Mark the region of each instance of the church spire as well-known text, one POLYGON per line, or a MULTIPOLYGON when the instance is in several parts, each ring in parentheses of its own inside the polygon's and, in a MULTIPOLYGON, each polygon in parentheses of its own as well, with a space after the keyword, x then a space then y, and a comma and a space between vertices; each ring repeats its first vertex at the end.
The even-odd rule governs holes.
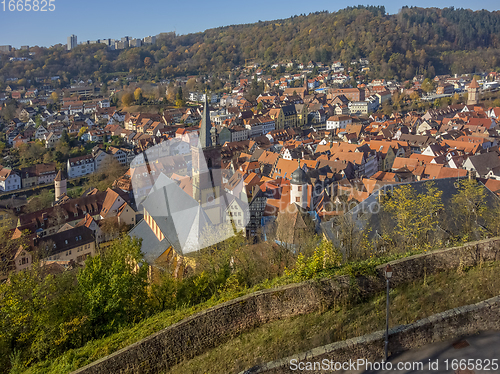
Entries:
POLYGON ((211 129, 212 127, 210 119, 210 114, 208 106, 208 94, 206 91, 205 96, 204 106, 201 123, 200 134, 199 139, 201 148, 206 148, 212 146, 211 133, 211 129))

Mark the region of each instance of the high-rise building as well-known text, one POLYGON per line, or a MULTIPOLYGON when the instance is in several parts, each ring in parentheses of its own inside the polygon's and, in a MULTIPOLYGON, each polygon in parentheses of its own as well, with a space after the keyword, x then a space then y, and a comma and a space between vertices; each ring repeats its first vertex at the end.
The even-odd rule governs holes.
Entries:
POLYGON ((143 44, 155 44, 156 42, 156 36, 148 36, 143 38, 143 44))
POLYGON ((11 45, 3 45, 1 46, 0 47, 0 52, 5 53, 10 52, 12 49, 11 45))
POLYGON ((115 41, 115 49, 118 50, 124 49, 126 45, 125 46, 125 42, 121 41, 115 41))
POLYGON ((77 46, 77 37, 76 35, 72 35, 67 38, 67 50, 71 50, 77 46))
POLYGON ((128 44, 129 47, 140 47, 142 43, 141 39, 131 38, 133 39, 129 39, 128 44))

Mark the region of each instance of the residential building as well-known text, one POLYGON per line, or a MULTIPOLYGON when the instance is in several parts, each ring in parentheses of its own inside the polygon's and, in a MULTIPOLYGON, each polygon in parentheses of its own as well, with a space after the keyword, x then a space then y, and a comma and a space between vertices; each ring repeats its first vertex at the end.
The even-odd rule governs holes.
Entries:
POLYGON ((486 178, 490 172, 495 173, 492 175, 500 175, 500 161, 499 154, 493 150, 492 152, 488 152, 471 156, 466 159, 462 166, 462 167, 468 171, 475 172, 475 177, 486 178))
POLYGON ((352 123, 352 118, 349 116, 342 116, 335 115, 337 116, 332 116, 327 120, 326 125, 326 130, 339 129, 345 129, 347 125, 351 125, 352 123))
POLYGON ((48 148, 54 148, 57 142, 58 142, 62 135, 61 133, 51 132, 45 135, 45 147, 48 148))
POLYGON ((143 41, 143 44, 155 44, 156 42, 156 36, 146 36, 148 37, 144 37, 142 41, 143 41))
POLYGON ((337 96, 343 95, 350 101, 364 101, 365 99, 365 91, 361 89, 357 88, 341 88, 337 89, 333 89, 329 91, 328 95, 328 99, 333 99, 337 96))
POLYGON ((47 164, 39 164, 29 167, 21 169, 19 174, 21 175, 22 188, 35 186, 42 184, 52 183, 57 174, 56 169, 56 163, 49 163, 47 164))
POLYGON ((369 103, 366 101, 350 101, 348 105, 350 113, 351 114, 360 115, 369 113, 369 103))
POLYGON ((68 159, 67 164, 67 171, 69 179, 91 174, 96 170, 95 165, 94 159, 92 155, 85 155, 68 159))
POLYGON ((228 129, 231 133, 231 142, 235 142, 249 139, 250 135, 250 131, 248 128, 241 126, 236 125, 229 128, 228 129))
POLYGON ((107 163, 107 160, 111 159, 111 155, 101 149, 98 149, 94 156, 95 170, 100 170, 103 164, 107 163))
POLYGON ((0 165, 1 169, 0 170, 0 191, 3 192, 12 191, 17 190, 21 188, 21 179, 19 175, 11 169, 4 167, 0 165))
POLYGON ((67 38, 67 50, 71 50, 77 46, 77 36, 72 34, 72 35, 67 38))
POLYGON ((39 248, 44 255, 41 257, 45 261, 73 261, 80 264, 84 263, 87 257, 95 255, 96 251, 95 239, 92 230, 84 226, 79 226, 41 238, 35 238, 34 245, 39 248))
MULTIPOLYGON (((130 157, 128 157, 129 152, 125 152, 124 150, 114 147, 109 147, 109 151, 112 156, 122 165, 126 165, 129 164, 130 157)), ((134 154, 131 158, 135 157, 135 155, 134 154)))
POLYGON ((100 215, 101 220, 112 217, 117 217, 119 224, 122 223, 129 225, 136 225, 136 213, 125 198, 126 194, 124 193, 118 193, 119 190, 115 190, 108 188, 106 192, 106 197, 103 203, 100 215))
POLYGON ((454 93, 454 86, 450 84, 444 83, 446 84, 442 84, 437 87, 436 92, 437 95, 450 95, 454 93))

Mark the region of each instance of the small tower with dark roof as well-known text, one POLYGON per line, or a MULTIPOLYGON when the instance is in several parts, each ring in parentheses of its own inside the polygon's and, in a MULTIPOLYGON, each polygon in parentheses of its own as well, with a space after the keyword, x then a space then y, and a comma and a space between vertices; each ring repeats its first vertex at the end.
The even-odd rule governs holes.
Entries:
POLYGON ((480 87, 478 83, 475 78, 473 78, 467 90, 468 90, 468 96, 467 105, 477 105, 479 100, 479 89, 480 87))
POLYGON ((306 174, 304 170, 300 166, 300 161, 299 166, 291 175, 290 196, 290 204, 296 204, 305 210, 308 206, 308 187, 309 179, 306 174))
POLYGON ((67 192, 67 180, 64 174, 60 169, 54 180, 55 192, 55 201, 58 201, 60 197, 66 194, 67 192))

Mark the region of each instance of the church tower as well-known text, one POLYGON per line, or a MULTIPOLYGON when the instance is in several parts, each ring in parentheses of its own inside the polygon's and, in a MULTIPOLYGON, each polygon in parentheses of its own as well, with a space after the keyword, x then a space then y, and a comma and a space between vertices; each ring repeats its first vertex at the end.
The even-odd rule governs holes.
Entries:
POLYGON ((55 192, 55 201, 58 201, 61 196, 67 193, 67 181, 61 170, 60 170, 56 176, 54 180, 55 192))
POLYGON ((467 105, 477 105, 479 100, 479 89, 480 87, 478 83, 475 78, 473 78, 468 88, 468 96, 467 105))
POLYGON ((300 161, 299 166, 291 175, 290 190, 290 204, 296 204, 300 207, 304 209, 308 208, 308 183, 309 179, 304 171, 300 166, 300 161))
POLYGON ((199 135, 199 145, 191 147, 192 163, 192 196, 203 208, 211 220, 214 224, 220 223, 222 219, 220 214, 218 205, 216 203, 217 199, 221 197, 222 184, 221 165, 221 147, 217 144, 218 138, 216 128, 211 126, 207 95, 206 93, 199 135))

